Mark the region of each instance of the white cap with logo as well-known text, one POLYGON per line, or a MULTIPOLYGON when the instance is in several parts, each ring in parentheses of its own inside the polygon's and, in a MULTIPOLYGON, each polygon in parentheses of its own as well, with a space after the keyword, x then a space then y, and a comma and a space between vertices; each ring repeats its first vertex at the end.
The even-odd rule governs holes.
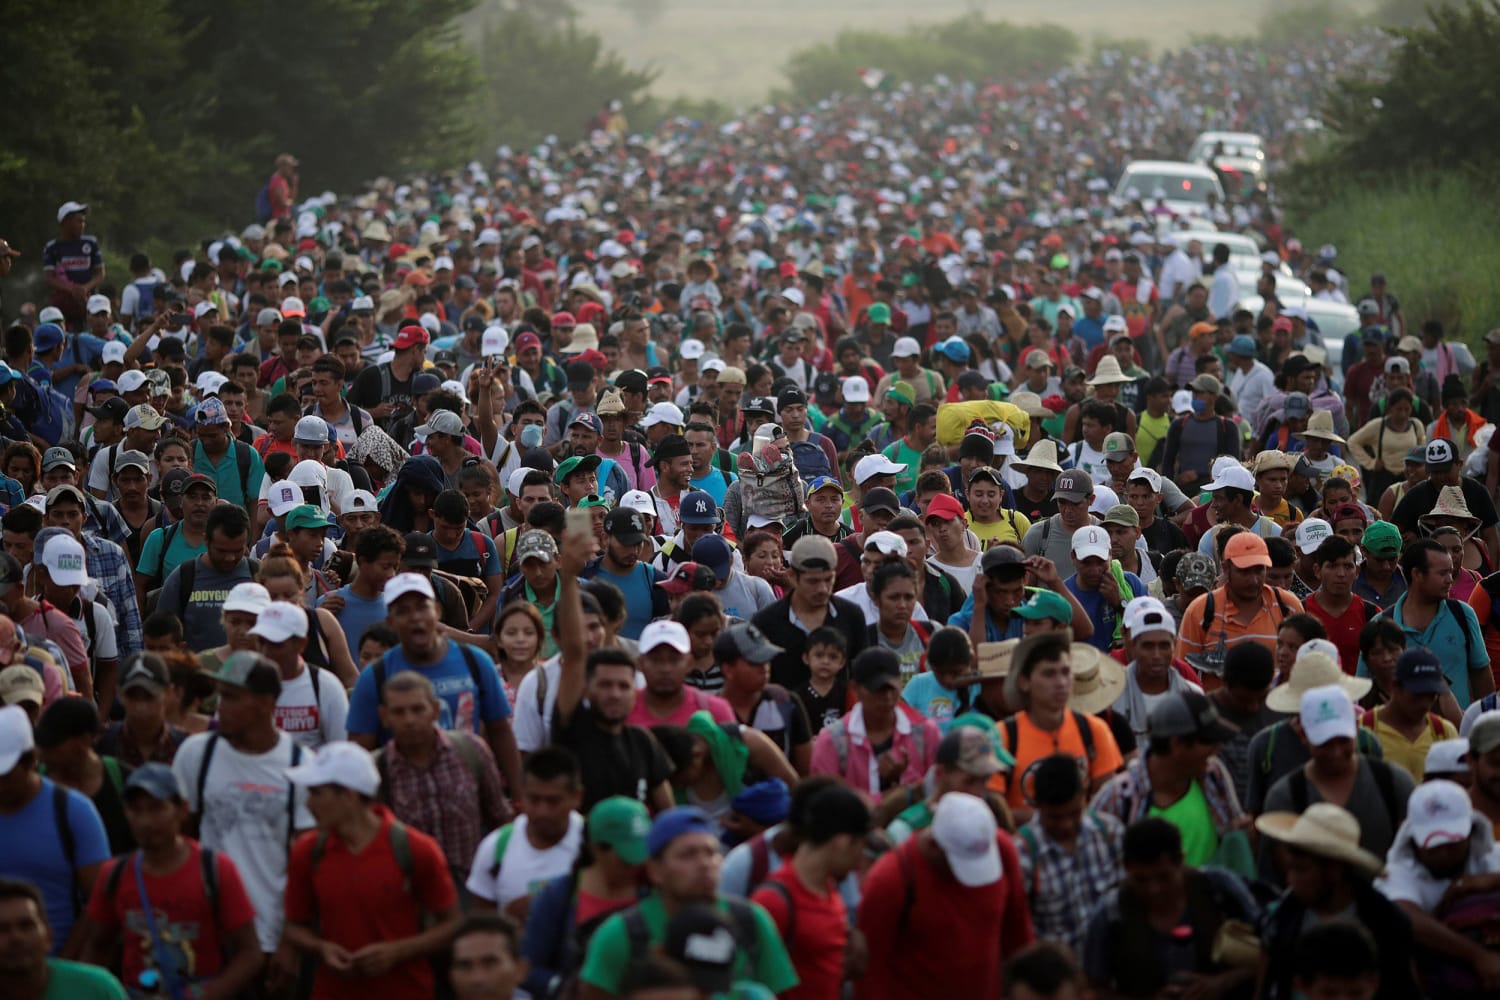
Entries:
POLYGON ((639 652, 644 655, 661 645, 667 645, 679 653, 685 655, 691 652, 691 643, 686 630, 681 623, 669 620, 660 620, 647 623, 641 634, 638 644, 639 652))
POLYGON ((1300 704, 1300 720, 1305 735, 1312 746, 1321 746, 1336 738, 1354 739, 1357 731, 1356 717, 1352 700, 1343 687, 1337 684, 1333 684, 1310 689, 1303 693, 1300 704))
POLYGON ((45 568, 52 583, 61 587, 83 586, 87 581, 85 552, 82 545, 72 537, 60 535, 49 538, 40 556, 41 565, 45 568))
POLYGON ((1087 525, 1074 532, 1071 542, 1072 553, 1075 558, 1080 560, 1092 557, 1098 557, 1106 560, 1110 560, 1110 540, 1107 530, 1097 525, 1087 525))
POLYGON ((305 638, 308 633, 308 620, 307 613, 302 607, 283 601, 273 601, 260 612, 256 623, 250 630, 250 634, 274 643, 285 642, 293 638, 305 638))
POLYGON ((383 590, 383 598, 388 608, 404 595, 418 592, 430 600, 435 600, 435 592, 429 579, 420 573, 398 573, 388 581, 383 590))

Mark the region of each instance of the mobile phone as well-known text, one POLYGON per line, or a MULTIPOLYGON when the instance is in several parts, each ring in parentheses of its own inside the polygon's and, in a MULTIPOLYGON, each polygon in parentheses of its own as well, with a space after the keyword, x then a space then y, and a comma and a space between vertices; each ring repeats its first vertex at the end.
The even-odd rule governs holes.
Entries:
POLYGON ((565 533, 569 536, 584 536, 591 537, 593 533, 593 522, 592 515, 589 509, 574 507, 568 509, 565 514, 565 533))
POLYGON ((190 322, 190 318, 188 313, 178 312, 169 314, 168 321, 173 328, 179 328, 187 326, 190 322))
POLYGON ((503 366, 505 363, 505 359, 504 355, 496 354, 497 355, 492 355, 487 359, 487 363, 490 368, 497 368, 503 366))

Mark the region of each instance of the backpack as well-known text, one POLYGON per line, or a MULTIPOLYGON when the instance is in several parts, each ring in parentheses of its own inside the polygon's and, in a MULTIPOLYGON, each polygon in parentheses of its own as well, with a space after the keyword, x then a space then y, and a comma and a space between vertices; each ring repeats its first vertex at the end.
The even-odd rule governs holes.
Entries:
MULTIPOLYGON (((1265 749, 1260 762, 1260 770, 1263 777, 1269 779, 1272 774, 1277 733, 1283 728, 1279 723, 1267 728, 1268 736, 1265 749)), ((1369 729, 1359 726, 1356 731, 1356 751, 1362 755, 1370 758, 1372 748, 1380 745, 1379 741, 1369 729)), ((1265 784, 1270 784, 1268 779, 1265 784)))
POLYGON ((269 189, 269 181, 257 193, 254 200, 255 217, 258 223, 264 224, 272 219, 273 209, 269 189))
POLYGON ((737 462, 742 491, 742 506, 746 516, 759 515, 780 524, 788 524, 804 511, 803 491, 793 459, 767 446, 758 455, 742 451, 737 462))
POLYGON ((77 845, 68 815, 68 788, 54 781, 53 785, 52 802, 55 826, 59 842, 69 869, 73 902, 73 910, 75 917, 84 911, 87 904, 87 899, 77 878, 77 845))
POLYGON ((479 609, 488 593, 487 588, 482 580, 474 577, 463 576, 435 569, 431 572, 434 578, 439 578, 453 586, 458 591, 468 617, 472 619, 479 609))
POLYGON ((790 442, 790 449, 799 477, 805 482, 821 477, 836 478, 834 471, 830 465, 826 454, 820 446, 810 441, 790 442))
MULTIPOLYGON (((205 794, 212 758, 222 736, 217 730, 210 734, 204 750, 196 781, 196 800, 197 806, 196 817, 199 822, 200 828, 206 805, 205 794)), ((296 786, 288 782, 287 820, 285 842, 289 854, 295 834, 295 806, 296 786)), ((292 745, 290 767, 298 766, 303 755, 302 746, 292 739, 292 745)))
POLYGON ((490 879, 498 878, 504 857, 515 828, 513 823, 508 823, 501 827, 498 833, 492 866, 490 870, 490 879))
MULTIPOLYGON (((402 877, 402 894, 421 905, 420 897, 415 893, 412 880, 414 865, 408 828, 401 821, 393 819, 388 830, 391 849, 402 877)), ((316 835, 312 849, 308 879, 314 881, 318 868, 326 851, 328 836, 327 832, 319 830, 316 835)), ((312 896, 315 911, 317 900, 315 892, 312 896)), ((313 922, 317 922, 316 913, 313 922)))
POLYGON ((35 384, 37 395, 37 409, 36 418, 28 428, 33 433, 54 445, 70 436, 73 424, 72 415, 72 402, 61 393, 52 388, 50 383, 35 384))
MULTIPOLYGON (((223 925, 219 909, 219 883, 217 865, 217 852, 209 848, 200 846, 200 876, 210 911, 218 924, 223 925)), ((133 856, 127 853, 119 857, 111 870, 104 887, 105 899, 112 903, 117 896, 118 888, 126 866, 133 856)))
MULTIPOLYGON (((1370 765, 1384 807, 1394 829, 1401 825, 1397 818, 1400 803, 1396 792, 1392 770, 1393 765, 1389 764, 1384 761, 1366 757, 1364 763, 1370 765)), ((1289 789, 1292 799, 1292 810, 1300 814, 1308 807, 1310 795, 1310 783, 1303 768, 1299 767, 1289 774, 1289 789)))

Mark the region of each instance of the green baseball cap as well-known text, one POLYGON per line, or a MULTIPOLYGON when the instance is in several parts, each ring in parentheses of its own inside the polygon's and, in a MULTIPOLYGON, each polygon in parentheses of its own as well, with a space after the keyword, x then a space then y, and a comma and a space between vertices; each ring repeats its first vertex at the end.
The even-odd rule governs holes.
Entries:
POLYGON ((612 796, 599 801, 589 813, 587 824, 589 843, 609 845, 626 864, 643 864, 648 858, 648 838, 651 827, 651 821, 645 805, 633 799, 622 796, 612 796))
POLYGON ((294 508, 286 514, 283 520, 283 530, 308 529, 326 529, 333 526, 330 516, 326 514, 317 506, 310 504, 303 504, 294 508))
POLYGON ((890 308, 887 304, 878 302, 870 305, 867 310, 867 317, 870 322, 875 323, 883 323, 888 324, 891 320, 891 312, 890 308))
POLYGON ((1061 623, 1069 623, 1072 619, 1072 607, 1065 597, 1056 592, 1039 588, 1028 587, 1029 597, 1025 603, 1014 609, 1014 613, 1029 620, 1053 619, 1061 623))
POLYGON ((903 380, 896 380, 887 388, 886 396, 894 399, 900 403, 910 406, 915 403, 915 391, 909 383, 903 380))
POLYGON ((597 455, 587 455, 585 456, 573 456, 563 461, 554 472, 554 482, 558 485, 564 484, 568 478, 575 473, 584 473, 597 470, 603 462, 597 455))
POLYGON ((1379 558, 1395 558, 1401 554, 1401 532, 1395 525, 1387 521, 1375 521, 1366 528, 1360 543, 1370 555, 1379 558))

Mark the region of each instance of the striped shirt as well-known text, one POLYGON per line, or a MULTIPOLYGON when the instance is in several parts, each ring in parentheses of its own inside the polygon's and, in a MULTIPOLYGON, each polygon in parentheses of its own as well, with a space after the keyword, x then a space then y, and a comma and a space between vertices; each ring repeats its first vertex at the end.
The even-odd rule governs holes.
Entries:
POLYGON ((1301 613, 1304 609, 1300 600, 1290 592, 1264 585, 1260 605, 1252 617, 1247 620, 1227 593, 1227 587, 1222 587, 1194 599, 1183 613, 1176 651, 1177 658, 1187 659, 1196 666, 1200 663, 1222 663, 1228 649, 1243 642, 1256 642, 1274 652, 1277 632, 1282 621, 1291 614, 1301 613), (1213 601, 1213 612, 1205 629, 1204 623, 1206 603, 1211 597, 1213 601))
POLYGON ((1113 816, 1090 810, 1081 819, 1075 844, 1070 851, 1049 837, 1036 819, 1024 825, 1015 838, 1037 938, 1067 943, 1077 954, 1082 952, 1085 931, 1099 900, 1118 885, 1122 877, 1122 849, 1124 825, 1113 816))

